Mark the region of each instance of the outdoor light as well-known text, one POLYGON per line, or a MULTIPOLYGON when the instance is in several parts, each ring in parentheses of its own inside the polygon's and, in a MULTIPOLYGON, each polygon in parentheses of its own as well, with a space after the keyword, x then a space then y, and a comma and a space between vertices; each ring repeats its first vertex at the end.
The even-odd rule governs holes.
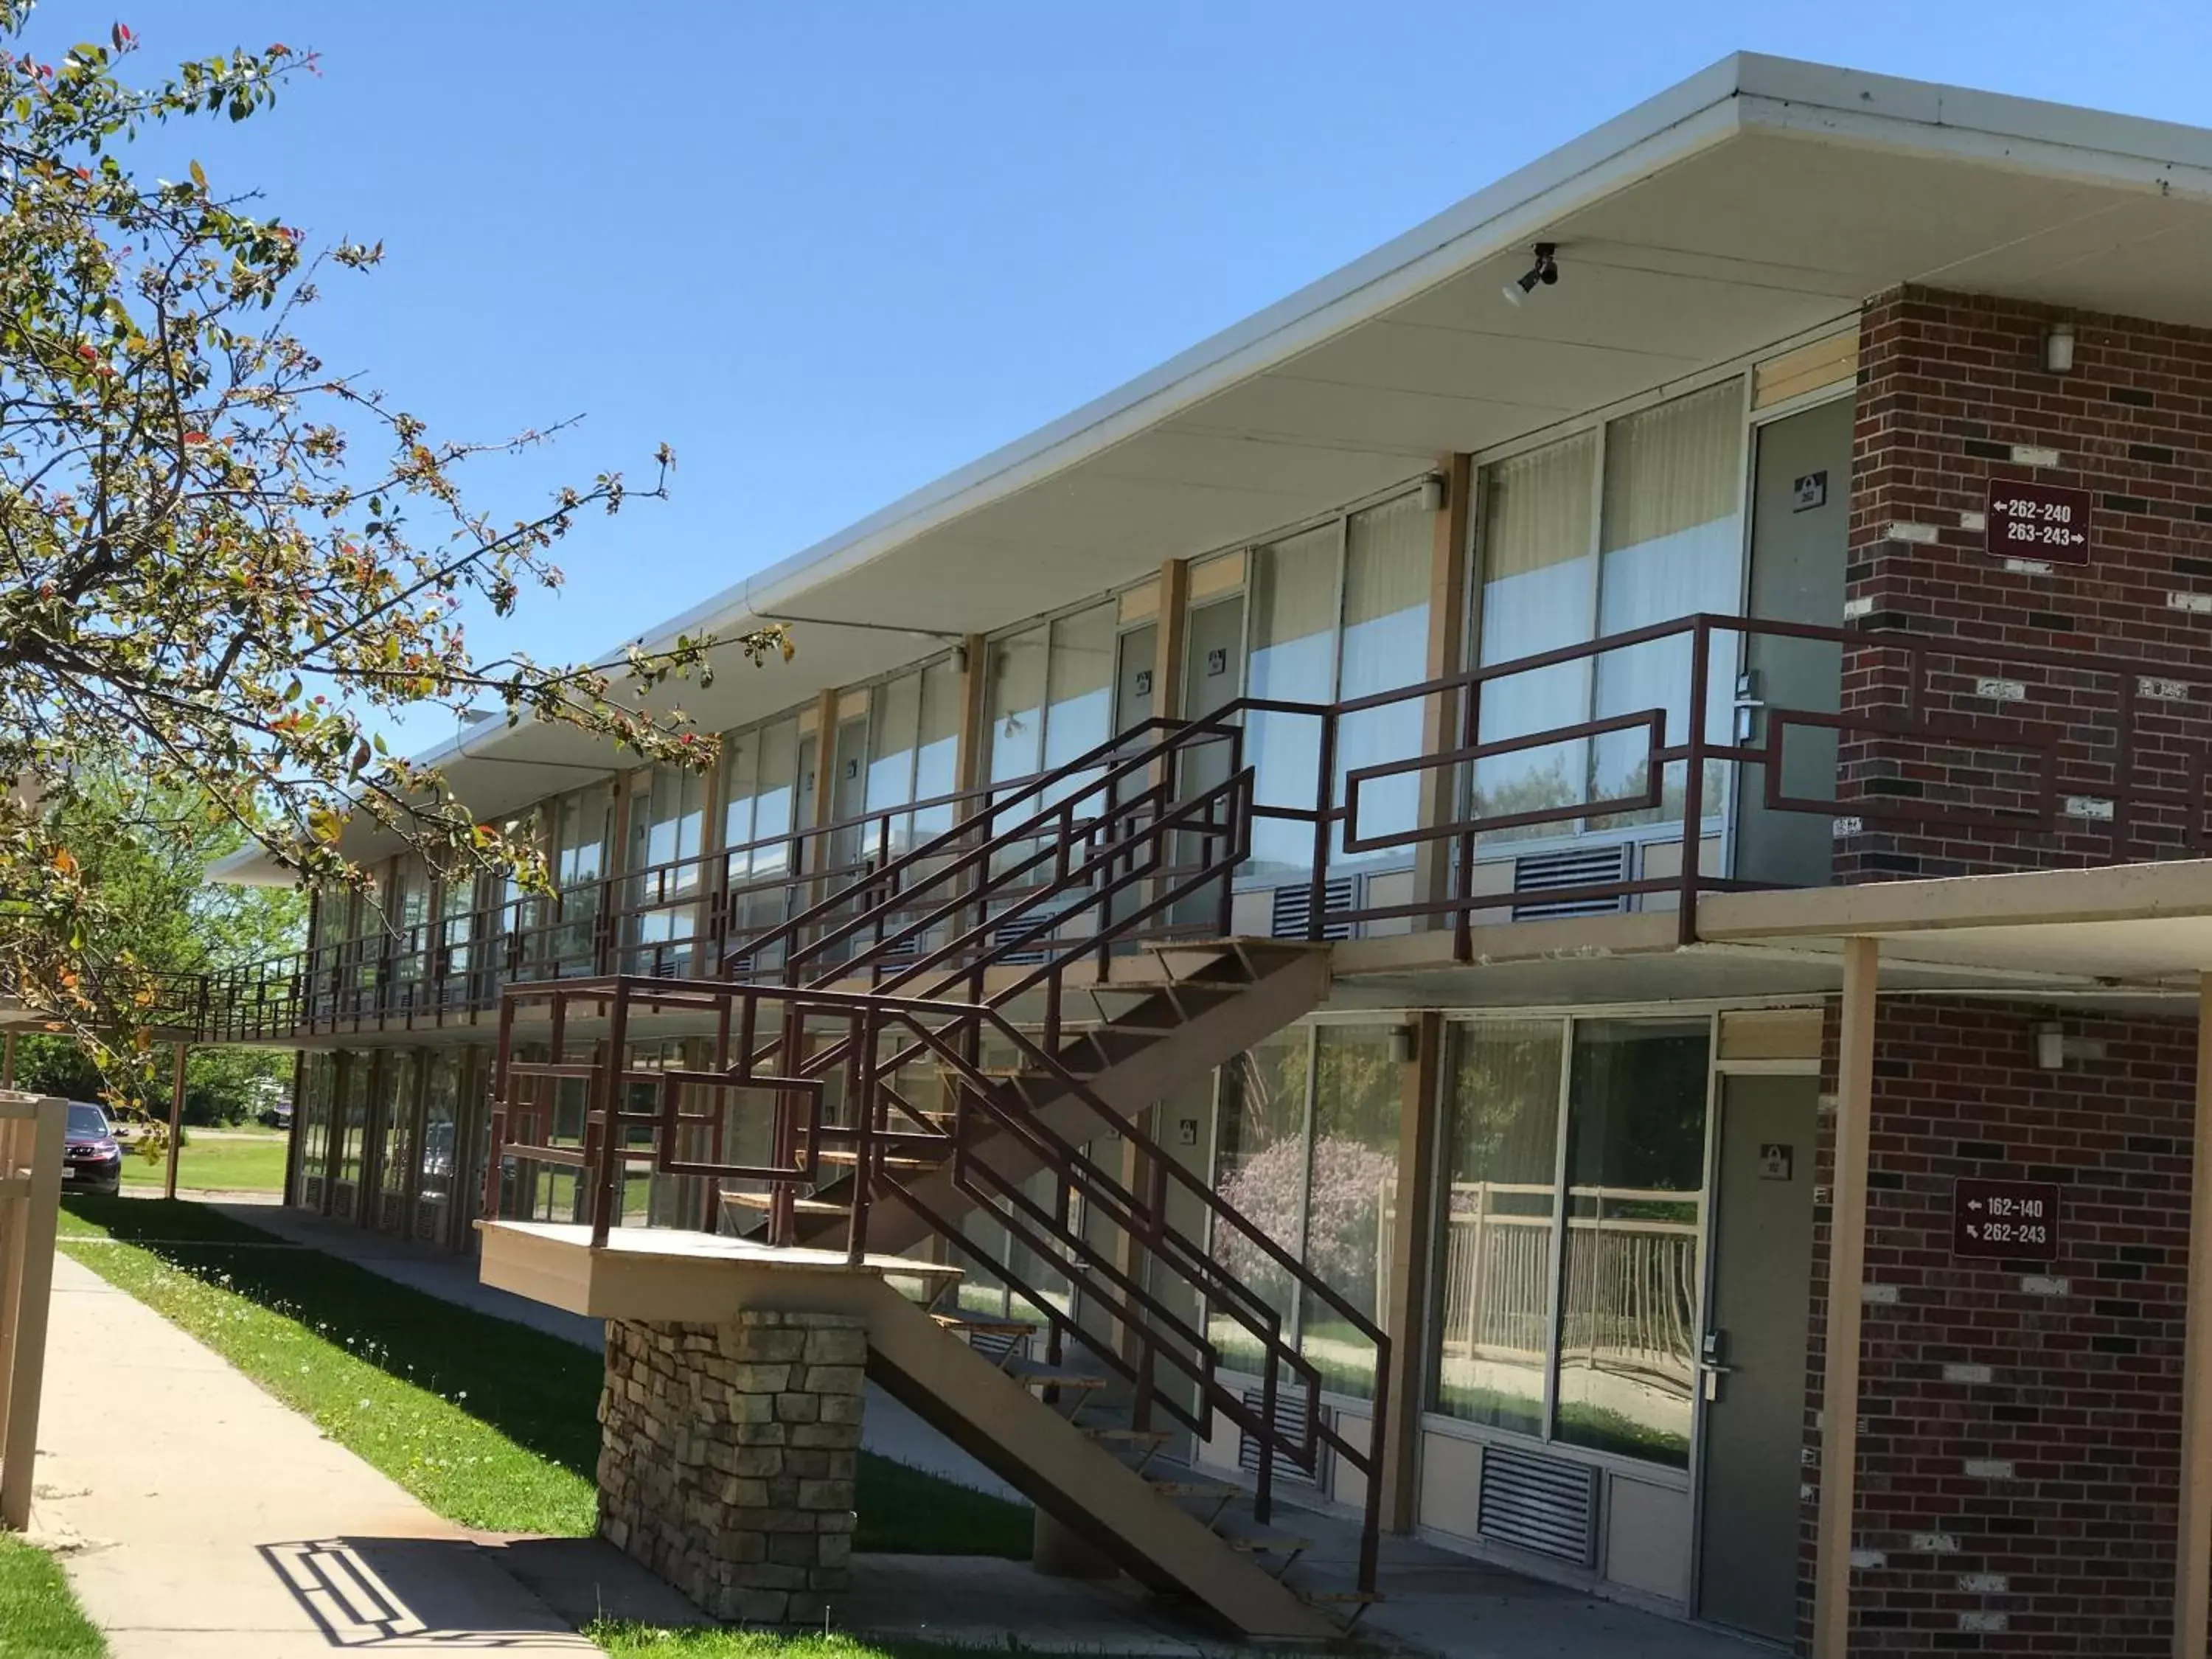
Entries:
POLYGON ((1556 244, 1540 241, 1534 246, 1534 264, 1526 274, 1504 286, 1502 291, 1504 297, 1510 303, 1517 306, 1540 285, 1552 285, 1559 282, 1559 271, 1555 258, 1556 244))
POLYGON ((1443 508, 1445 498, 1445 484, 1441 476, 1431 474, 1422 480, 1419 493, 1419 506, 1422 511, 1432 514, 1439 512, 1443 508))
POLYGON ((2056 1023, 2039 1024, 2033 1029, 2036 1064, 2039 1069, 2063 1070, 2065 1059, 2065 1044, 2063 1027, 2056 1023))
POLYGON ((1417 1056, 1418 1036, 1416 1028, 1409 1024, 1394 1028, 1391 1034, 1391 1049, 1394 1060, 1401 1064, 1411 1063, 1417 1056))
POLYGON ((2075 333, 2071 323, 2057 322, 2049 327, 2044 337, 2044 360, 2046 369, 2054 374, 2066 374, 2073 368, 2075 359, 2075 333))
POLYGON ((965 674, 969 665, 969 650, 964 644, 954 646, 951 653, 951 663, 955 672, 965 674))

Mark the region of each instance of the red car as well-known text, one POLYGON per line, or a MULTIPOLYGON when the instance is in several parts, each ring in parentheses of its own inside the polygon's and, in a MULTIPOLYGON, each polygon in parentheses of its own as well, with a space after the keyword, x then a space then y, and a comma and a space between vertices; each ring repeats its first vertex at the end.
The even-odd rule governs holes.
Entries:
POLYGON ((122 1152, 102 1109, 95 1103, 74 1102, 69 1103, 65 1138, 65 1181, 68 1187, 114 1195, 119 1192, 122 1152))

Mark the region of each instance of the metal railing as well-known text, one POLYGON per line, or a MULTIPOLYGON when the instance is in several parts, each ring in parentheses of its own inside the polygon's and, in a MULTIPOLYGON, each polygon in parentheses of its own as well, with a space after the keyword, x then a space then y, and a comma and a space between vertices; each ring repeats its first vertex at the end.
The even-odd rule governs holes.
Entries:
POLYGON ((2204 852, 2208 756, 2212 756, 2212 675, 2143 660, 1893 630, 1836 629, 1703 613, 1335 703, 1243 698, 1195 720, 1148 722, 1053 774, 923 800, 605 877, 566 892, 520 896, 207 976, 198 1025, 206 1041, 244 1041, 481 1023, 511 983, 612 975, 780 977, 785 955, 821 969, 842 949, 882 981, 904 970, 887 939, 913 959, 934 951, 939 934, 903 926, 927 857, 957 859, 1027 811, 1038 842, 1024 869, 1041 890, 1058 879, 1054 849, 1073 821, 1053 817, 1048 781, 1117 771, 1149 755, 1155 807, 1167 811, 1255 726, 1270 726, 1249 809, 1256 839, 1295 855, 1308 885, 1307 936, 1380 927, 1449 929, 1456 958, 1471 959, 1478 921, 1529 906, 1532 895, 1484 878, 1490 858, 1539 835, 1583 845, 1672 843, 1671 865, 1543 889, 1540 910, 1671 905, 1684 943, 1694 940, 1701 894, 1831 880, 1832 866, 1818 857, 1778 882, 1717 872, 1700 854, 1722 807, 1836 820, 1932 852, 1936 868, 2006 863, 2005 842, 2059 838, 2033 857, 2091 865, 2204 852), (1738 697, 1740 665, 1754 651, 1826 654, 1838 695, 1818 707, 1764 707, 1738 697), (1415 861, 1412 896, 1332 908, 1328 878, 1350 860, 1415 861), (1541 726, 1518 713, 1561 670, 1574 670, 1583 717, 1541 726), (1835 787, 1824 793, 1794 793, 1784 783, 1790 757, 1836 756, 1835 787), (918 818, 957 818, 951 836, 918 837, 918 818), (1734 714, 1747 703, 1762 737, 1738 729, 1734 714), (1418 721, 1432 744, 1406 738, 1418 721))
POLYGON ((742 943, 752 964, 773 951, 781 984, 625 975, 513 987, 503 999, 485 1208, 498 1214, 511 1161, 573 1172, 575 1214, 600 1246, 622 1218, 631 1170, 703 1180, 702 1220, 711 1227, 726 1185, 766 1188, 769 1243, 794 1243, 799 1205, 836 1195, 852 1259, 866 1255, 874 1207, 895 1200, 1030 1306, 1055 1352, 1075 1342, 1128 1385, 1137 1426, 1164 1419, 1205 1439, 1224 1417, 1261 1449, 1255 1507, 1267 1518, 1277 1461, 1312 1474, 1335 1455, 1367 1478, 1361 1587, 1374 1586, 1391 1341, 1378 1325, 1104 1099, 1066 1059, 1060 1009, 1069 972, 1107 957, 1123 937, 1221 928, 1235 872, 1249 854, 1252 773, 1239 763, 1237 728, 1191 724, 1116 743, 981 809, 972 820, 872 870, 865 881, 742 943), (1374 1359, 1366 1437, 1357 1443, 1321 1410, 1322 1377, 1271 1304, 1222 1258, 1251 1252, 1265 1259, 1304 1304, 1326 1309, 1366 1344, 1374 1359), (633 1017, 644 1012, 712 1029, 710 1061, 694 1067, 637 1067, 628 1059, 633 1017), (1219 1376, 1222 1327, 1263 1373, 1258 1408, 1219 1376), (1225 744, 1227 779, 1186 794, 1171 780, 1185 756, 1225 744), (1112 1138, 1136 1153, 1146 1173, 1141 1194, 1091 1157, 1089 1146, 1112 1138), (535 1004, 546 1011, 547 1059, 518 1056, 515 1013, 535 1004), (550 1134, 562 1085, 590 1089, 579 1136, 550 1134), (568 1034, 574 1009, 588 1010, 599 1058, 567 1060, 568 1034), (1042 1200, 986 1146, 1049 1172, 1053 1192, 1042 1200), (1083 1124, 1073 1133, 1033 1108, 1041 1087, 1083 1124), (1005 1240, 994 1250, 963 1224, 971 1212, 988 1217, 1005 1240), (1170 1192, 1206 1217, 1197 1237, 1172 1218, 1170 1192), (1002 1011, 1018 997, 1042 1004, 1042 1018, 1017 1025, 1002 1011), (942 1170, 957 1202, 928 1192, 915 1173, 942 1170), (1287 1426, 1275 1409, 1285 1385, 1301 1405, 1287 1426), (1054 1293, 1045 1277, 1082 1286, 1079 1306, 1054 1293), (981 1063, 987 1049, 1013 1058, 1012 1075, 981 1063), (1167 1285, 1205 1312, 1194 1318, 1162 1293, 1167 1285), (732 1135, 765 1154, 737 1158, 732 1135))

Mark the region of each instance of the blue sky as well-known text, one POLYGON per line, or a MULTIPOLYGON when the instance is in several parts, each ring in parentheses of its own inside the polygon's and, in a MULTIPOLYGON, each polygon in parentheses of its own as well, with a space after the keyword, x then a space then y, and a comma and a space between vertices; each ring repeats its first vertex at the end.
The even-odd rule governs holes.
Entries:
POLYGON ((2205 125, 2212 7, 2194 3, 1029 3, 418 0, 117 0, 113 12, 46 0, 40 33, 100 36, 120 15, 145 43, 139 65, 274 39, 322 52, 324 75, 287 93, 273 113, 191 140, 219 187, 253 184, 313 238, 384 239, 388 263, 365 281, 333 276, 310 341, 447 432, 484 438, 574 413, 588 417, 551 458, 480 473, 477 501, 507 515, 532 509, 556 478, 641 463, 662 438, 680 455, 674 500, 585 526, 562 553, 568 590, 528 599, 514 636, 545 659, 598 651, 1127 379, 1734 49, 1754 49, 2205 125))

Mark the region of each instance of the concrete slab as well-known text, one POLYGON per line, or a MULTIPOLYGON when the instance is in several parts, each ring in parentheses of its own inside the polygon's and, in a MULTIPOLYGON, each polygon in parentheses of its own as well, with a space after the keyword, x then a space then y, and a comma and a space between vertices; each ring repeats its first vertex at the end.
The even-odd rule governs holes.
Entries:
POLYGON ((64 1567, 89 1616, 106 1632, 113 1659, 284 1659, 365 1646, 401 1656, 492 1647, 517 1659, 576 1659, 599 1652, 481 1547, 159 1316, 65 1255, 57 1261, 33 1532, 62 1550, 64 1567), (125 1407, 148 1401, 153 1418, 125 1407))

